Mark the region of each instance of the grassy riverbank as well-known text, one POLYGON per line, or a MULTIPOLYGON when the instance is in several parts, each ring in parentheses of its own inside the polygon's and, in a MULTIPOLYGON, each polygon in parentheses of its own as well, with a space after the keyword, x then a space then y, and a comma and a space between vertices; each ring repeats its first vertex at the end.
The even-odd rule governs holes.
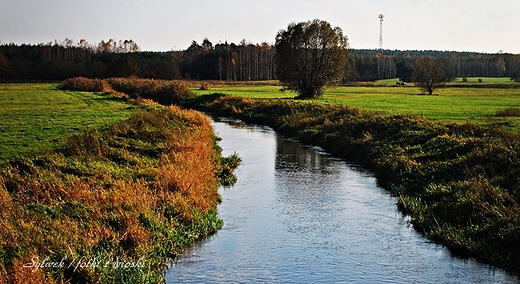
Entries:
MULTIPOLYGON (((42 148, 55 150, 41 152, 40 148, 32 147, 30 152, 14 151, 19 158, 4 158, 0 173, 0 283, 160 283, 167 263, 179 254, 186 245, 220 228, 222 224, 215 209, 219 199, 217 184, 233 182, 232 172, 239 162, 238 156, 222 158, 209 120, 200 113, 173 107, 163 107, 149 102, 132 105, 121 102, 124 114, 110 123, 103 121, 104 127, 91 127, 78 121, 92 119, 77 114, 72 124, 71 130, 81 127, 81 131, 58 133, 41 137, 55 142, 42 148)), ((91 93, 63 92, 50 88, 48 92, 34 94, 43 122, 46 115, 61 113, 51 107, 63 108, 52 95, 93 97, 93 101, 86 99, 81 101, 96 105, 96 100, 119 101, 111 96, 98 96, 91 93), (39 96, 47 96, 48 104, 39 96)), ((45 126, 28 123, 25 131, 32 133, 45 126)), ((91 112, 101 116, 105 110, 92 110, 86 105, 82 114, 91 112)), ((30 100, 26 100, 22 107, 30 109, 30 100)), ((5 136, 14 135, 12 131, 3 131, 5 136)), ((59 127, 51 122, 50 127, 59 127)), ((33 139, 25 138, 30 144, 33 139)))
POLYGON ((406 213, 412 216, 415 228, 425 233, 429 239, 443 244, 459 255, 474 257, 515 272, 520 272, 518 265, 520 261, 520 183, 520 135, 502 129, 488 128, 470 123, 447 123, 428 120, 419 116, 396 114, 379 114, 348 107, 284 100, 260 100, 216 94, 199 97, 197 101, 193 101, 192 106, 219 115, 239 118, 247 122, 268 125, 277 131, 306 143, 320 146, 332 154, 357 162, 373 170, 381 186, 394 192, 399 198, 399 207, 406 213))
MULTIPOLYGON (((323 97, 311 101, 334 105, 344 105, 382 114, 410 114, 422 116, 429 119, 446 121, 461 122, 471 121, 476 124, 487 125, 498 125, 507 126, 520 132, 520 111, 515 115, 503 115, 504 110, 513 108, 520 109, 520 84, 512 82, 506 83, 502 82, 500 86, 491 85, 484 83, 479 84, 467 83, 450 83, 450 87, 438 89, 433 96, 420 95, 420 89, 414 86, 400 87, 395 87, 395 80, 389 85, 385 82, 347 86, 326 87, 323 97)), ((216 82, 209 84, 209 90, 198 90, 201 83, 192 85, 192 90, 200 95, 219 93, 255 99, 293 99, 297 94, 287 91, 281 91, 282 87, 273 82, 265 82, 261 84, 250 85, 244 84, 224 84, 216 82)))

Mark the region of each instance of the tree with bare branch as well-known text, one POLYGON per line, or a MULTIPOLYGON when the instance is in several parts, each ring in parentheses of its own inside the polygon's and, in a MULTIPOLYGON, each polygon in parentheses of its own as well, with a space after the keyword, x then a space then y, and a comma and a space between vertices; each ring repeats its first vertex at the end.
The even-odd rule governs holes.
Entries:
POLYGON ((433 57, 425 56, 417 59, 414 66, 413 75, 413 80, 422 90, 432 96, 433 91, 444 84, 446 80, 446 75, 442 68, 438 65, 436 61, 433 57))

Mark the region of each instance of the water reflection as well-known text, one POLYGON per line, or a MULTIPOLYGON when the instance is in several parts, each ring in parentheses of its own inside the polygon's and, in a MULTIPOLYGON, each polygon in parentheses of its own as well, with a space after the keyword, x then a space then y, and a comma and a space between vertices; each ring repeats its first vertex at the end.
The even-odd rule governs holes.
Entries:
POLYGON ((239 180, 234 187, 221 189, 223 201, 218 210, 225 223, 224 228, 204 242, 197 244, 176 261, 167 273, 167 283, 409 283, 515 283, 517 279, 500 270, 473 261, 454 258, 442 247, 431 243, 411 229, 406 219, 396 211, 395 198, 377 186, 374 178, 368 173, 338 159, 334 159, 314 148, 304 147, 295 142, 284 140, 267 128, 250 126, 235 121, 231 124, 219 122, 214 123, 215 129, 222 138, 221 144, 225 155, 238 152, 244 161, 237 172, 239 180))

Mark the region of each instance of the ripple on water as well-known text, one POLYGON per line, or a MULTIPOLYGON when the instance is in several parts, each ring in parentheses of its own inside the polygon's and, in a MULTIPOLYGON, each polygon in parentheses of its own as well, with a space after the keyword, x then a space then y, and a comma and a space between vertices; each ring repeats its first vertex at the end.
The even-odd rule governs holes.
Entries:
POLYGON ((517 283, 518 279, 498 269, 467 259, 455 258, 441 246, 429 243, 408 224, 409 219, 401 215, 396 209, 396 199, 379 187, 370 173, 363 169, 331 157, 317 148, 304 147, 292 141, 284 140, 265 127, 248 126, 235 121, 233 125, 218 122, 214 123, 217 134, 223 139, 220 143, 226 156, 237 151, 244 161, 237 171, 238 181, 234 187, 219 189, 224 201, 219 207, 219 213, 225 224, 222 230, 202 242, 196 244, 174 263, 166 273, 166 283, 517 283))

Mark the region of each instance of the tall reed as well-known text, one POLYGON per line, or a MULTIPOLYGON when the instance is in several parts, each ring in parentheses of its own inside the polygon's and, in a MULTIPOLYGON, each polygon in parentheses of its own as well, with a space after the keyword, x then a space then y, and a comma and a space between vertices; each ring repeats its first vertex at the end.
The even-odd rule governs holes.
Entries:
POLYGON ((60 85, 61 89, 95 92, 110 92, 122 95, 136 99, 150 99, 164 105, 178 104, 194 96, 194 95, 183 81, 160 80, 133 78, 119 78, 97 79, 92 79, 81 77, 64 80, 60 85))

